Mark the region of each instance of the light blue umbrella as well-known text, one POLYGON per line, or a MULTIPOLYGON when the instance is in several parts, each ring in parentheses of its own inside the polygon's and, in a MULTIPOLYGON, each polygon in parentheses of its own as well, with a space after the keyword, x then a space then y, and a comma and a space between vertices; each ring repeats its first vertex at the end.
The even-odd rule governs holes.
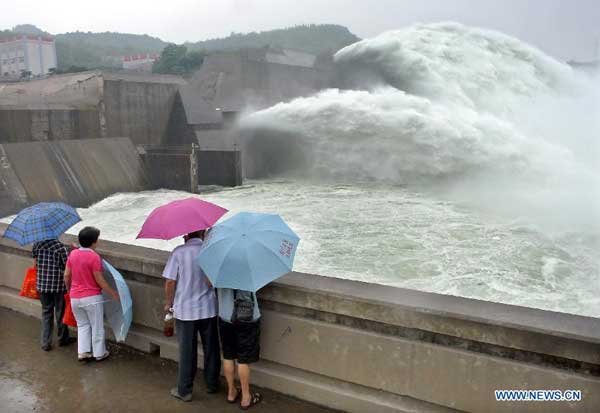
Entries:
POLYGON ((18 213, 4 233, 4 237, 17 241, 22 246, 32 243, 52 239, 56 239, 72 226, 82 220, 74 208, 66 204, 58 202, 51 203, 39 203, 24 209, 18 213))
POLYGON ((214 286, 218 288, 229 288, 255 292, 268 283, 291 271, 296 250, 300 239, 288 226, 279 215, 242 212, 212 228, 206 240, 198 257, 198 262, 214 286))
POLYGON ((117 342, 122 342, 126 339, 132 320, 132 302, 129 289, 122 275, 110 264, 105 259, 103 262, 104 276, 108 284, 118 292, 120 298, 120 302, 115 301, 112 297, 103 291, 104 300, 104 315, 114 334, 117 342))

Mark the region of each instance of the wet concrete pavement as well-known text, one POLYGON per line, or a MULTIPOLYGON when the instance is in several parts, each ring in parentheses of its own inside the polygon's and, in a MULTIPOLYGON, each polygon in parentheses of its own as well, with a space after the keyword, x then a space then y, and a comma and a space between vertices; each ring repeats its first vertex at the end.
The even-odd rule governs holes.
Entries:
MULTIPOLYGON (((218 394, 210 395, 205 392, 200 370, 195 384, 194 399, 191 403, 184 403, 169 396, 169 389, 176 384, 177 363, 111 345, 111 358, 105 361, 82 364, 76 360, 76 344, 66 347, 55 347, 49 352, 41 351, 39 343, 40 321, 0 307, 0 411, 4 413, 15 412, 132 412, 239 412, 239 406, 225 403, 224 385, 218 394)), ((326 413, 331 411, 268 390, 256 389, 264 396, 263 402, 249 410, 260 412, 286 412, 326 413)))

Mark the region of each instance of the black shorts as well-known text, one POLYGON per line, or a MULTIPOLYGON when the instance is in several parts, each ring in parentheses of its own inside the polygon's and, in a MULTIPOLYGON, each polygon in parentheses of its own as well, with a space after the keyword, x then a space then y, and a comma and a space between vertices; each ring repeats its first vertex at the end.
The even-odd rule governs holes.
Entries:
POLYGON ((240 323, 232 324, 219 319, 219 330, 221 341, 221 345, 224 359, 229 360, 238 360, 238 363, 245 364, 253 363, 259 361, 260 351, 260 319, 255 322, 249 323, 240 323))

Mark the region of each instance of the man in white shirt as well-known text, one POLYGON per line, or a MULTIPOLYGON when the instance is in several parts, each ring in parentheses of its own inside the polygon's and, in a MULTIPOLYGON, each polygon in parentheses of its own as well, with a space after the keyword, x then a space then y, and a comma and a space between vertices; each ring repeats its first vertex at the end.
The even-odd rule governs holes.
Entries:
POLYGON ((173 310, 179 344, 179 362, 178 387, 171 389, 171 395, 184 401, 192 401, 193 384, 197 368, 197 355, 198 333, 201 338, 204 356, 204 376, 209 394, 218 391, 219 380, 221 365, 218 332, 218 323, 215 292, 210 282, 196 261, 203 242, 204 231, 198 231, 184 236, 185 244, 173 249, 163 273, 165 280, 165 311, 173 310))

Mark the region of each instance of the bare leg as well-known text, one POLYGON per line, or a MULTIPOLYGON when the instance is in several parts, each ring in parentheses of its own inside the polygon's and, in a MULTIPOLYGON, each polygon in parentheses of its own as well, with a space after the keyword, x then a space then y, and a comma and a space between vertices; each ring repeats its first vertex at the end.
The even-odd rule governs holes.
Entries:
POLYGON ((224 375, 225 375, 228 387, 228 394, 227 398, 232 401, 237 395, 237 391, 235 385, 235 360, 228 360, 224 359, 223 362, 224 375))
POLYGON ((240 380, 242 393, 242 397, 241 406, 248 406, 252 399, 250 391, 250 366, 247 364, 238 364, 238 372, 240 380))

